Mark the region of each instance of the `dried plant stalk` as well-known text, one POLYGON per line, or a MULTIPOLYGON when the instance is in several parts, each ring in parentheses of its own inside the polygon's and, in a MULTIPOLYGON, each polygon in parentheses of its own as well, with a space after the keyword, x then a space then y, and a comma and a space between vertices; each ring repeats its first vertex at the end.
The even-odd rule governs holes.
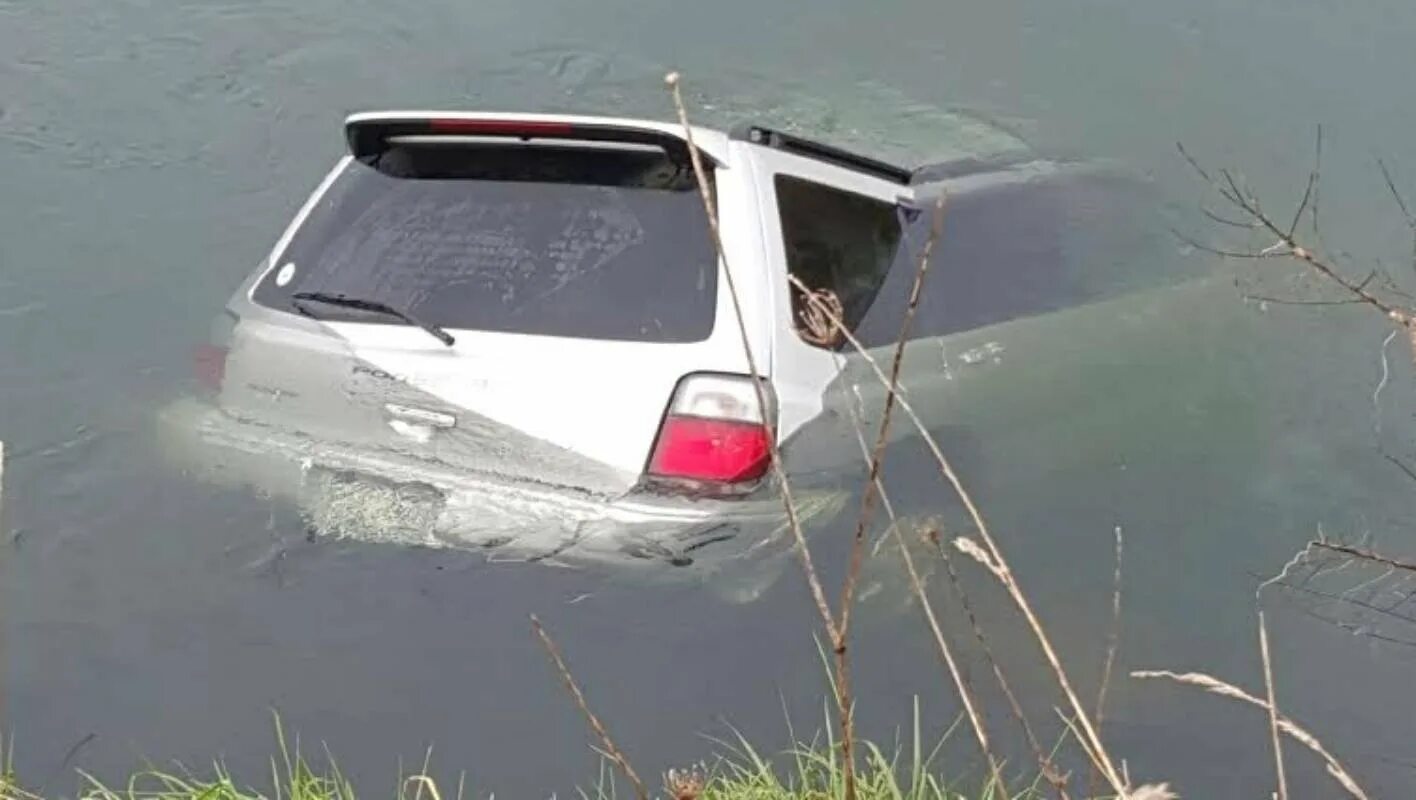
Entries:
MULTIPOLYGON (((1097 767, 1116 794, 1123 799, 1129 796, 1127 784, 1104 747, 1048 636, 1008 565, 977 505, 927 427, 903 396, 898 396, 895 401, 913 424, 933 457, 942 475, 960 499, 987 549, 987 562, 993 564, 994 574, 1004 586, 1015 606, 1019 609, 1038 643, 1062 692, 1072 709, 1082 733, 1081 739, 1089 749, 1095 751, 1097 767)), ((852 333, 843 327, 842 334, 870 367, 882 385, 889 387, 890 381, 876 360, 852 333)), ((795 285, 805 287, 799 280, 789 276, 795 285)))
MULTIPOLYGON (((1072 708, 1084 735, 1082 739, 1090 749, 1096 751, 1096 763, 1103 776, 1119 797, 1126 798, 1128 794, 1127 785, 1100 741, 1047 635, 1018 584, 991 535, 981 513, 931 433, 904 397, 900 396, 896 399, 900 408, 912 422, 936 461, 941 473, 963 503, 976 528, 988 546, 987 561, 1015 604, 1020 610, 1039 644, 1062 691, 1072 708)), ((882 385, 889 386, 889 380, 877 362, 853 334, 843 328, 842 334, 871 368, 882 385)), ((796 285, 803 286, 799 280, 789 277, 796 285)))
MULTIPOLYGON (((901 523, 894 510, 882 479, 877 475, 874 480, 881 504, 892 524, 887 535, 896 541, 908 574, 913 594, 919 604, 943 661, 958 692, 972 731, 989 766, 991 779, 1001 793, 1005 788, 999 760, 993 750, 988 733, 977 710, 973 696, 939 623, 914 560, 903 538, 901 523)), ((847 407, 863 460, 870 462, 871 452, 865 440, 861 421, 853 406, 847 401, 847 407)), ((1026 719, 1020 716, 1023 726, 1030 732, 1026 719)), ((1046 764, 1038 747, 1040 765, 1046 764)), ((1063 790, 1060 800, 1069 800, 1063 790)), ((997 676, 1002 680, 1002 674, 998 671, 997 676)))
POLYGON ((1097 701, 1096 715, 1098 731, 1102 728, 1111 677, 1119 645, 1122 599, 1122 577, 1123 531, 1119 525, 1114 528, 1115 540, 1115 559, 1113 581, 1112 613, 1106 653, 1097 701))
POLYGON ((1071 800, 1067 788, 1067 777, 1058 771, 1051 759, 1044 751, 1016 695, 994 655, 988 639, 974 611, 955 569, 953 560, 940 540, 940 531, 929 531, 926 535, 936 543, 952 588, 966 617, 1014 718, 1018 723, 1039 767, 1041 775, 1053 788, 1060 800, 1071 800))
POLYGON ((605 754, 620 770, 633 786, 637 800, 648 800, 649 796, 644 784, 624 754, 617 746, 603 724, 590 708, 581 690, 572 675, 554 641, 536 616, 532 614, 531 621, 533 629, 556 667, 563 682, 590 726, 600 740, 605 754))
MULTIPOLYGON (((1351 775, 1350 771, 1329 752, 1315 736, 1282 714, 1277 714, 1278 729, 1320 757, 1328 773, 1356 800, 1371 800, 1351 775)), ((1132 678, 1145 679, 1163 679, 1186 685, 1199 687, 1211 693, 1246 703, 1265 710, 1272 709, 1269 704, 1234 685, 1207 674, 1194 672, 1178 673, 1167 670, 1138 670, 1130 673, 1132 678)))
POLYGON ((1264 613, 1261 609, 1258 614, 1261 659, 1264 672, 1271 740, 1275 761, 1278 800, 1288 800, 1287 784, 1278 723, 1279 713, 1276 701, 1269 647, 1268 635, 1264 613))
MULTIPOLYGON (((832 678, 840 719, 844 793, 846 800, 855 800, 856 792, 854 723, 848 670, 840 666, 844 656, 844 639, 831 608, 808 547, 775 436, 768 436, 769 454, 775 479, 778 483, 795 547, 824 628, 836 654, 837 662, 832 678)), ((724 269, 725 281, 732 301, 743 348, 763 419, 768 419, 768 404, 743 314, 741 301, 722 241, 719 220, 682 96, 679 73, 671 72, 665 77, 688 148, 692 167, 709 225, 713 244, 724 269)), ((838 326, 843 327, 836 315, 838 326)))
MULTIPOLYGON (((867 482, 863 491, 861 509, 853 537, 848 566, 842 588, 839 617, 833 642, 833 649, 842 716, 841 722, 843 743, 855 739, 852 704, 848 639, 851 616, 865 548, 866 532, 871 521, 892 414, 899 391, 899 379, 904 352, 933 250, 942 228, 946 196, 941 195, 936 205, 929 235, 922 249, 897 341, 881 420, 873 451, 870 456, 867 482)), ((1000 787, 997 765, 981 727, 976 728, 984 738, 981 742, 1000 787)), ((837 308, 828 306, 838 332, 846 328, 837 308)), ((960 682, 961 697, 967 696, 960 682)), ((907 551, 904 558, 911 560, 907 551)))

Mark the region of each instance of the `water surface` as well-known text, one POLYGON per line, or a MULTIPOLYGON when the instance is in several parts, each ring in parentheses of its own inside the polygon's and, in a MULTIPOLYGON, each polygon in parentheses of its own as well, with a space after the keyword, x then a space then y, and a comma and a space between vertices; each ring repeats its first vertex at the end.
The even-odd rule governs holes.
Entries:
MULTIPOLYGON (((597 766, 582 725, 530 635, 528 614, 538 613, 556 634, 595 704, 645 772, 706 756, 729 721, 767 748, 786 745, 785 709, 801 729, 815 726, 825 693, 804 586, 793 572, 750 603, 728 603, 717 585, 487 562, 479 554, 309 539, 295 509, 245 493, 215 489, 158 470, 147 448, 151 411, 185 387, 191 345, 340 149, 339 119, 357 108, 446 106, 668 115, 662 73, 682 69, 696 110, 712 122, 758 117, 909 160, 1014 144, 1112 159, 1153 180, 1178 217, 1192 223, 1203 190, 1175 153, 1174 142, 1242 171, 1281 208, 1290 209, 1312 162, 1316 125, 1324 125, 1323 237, 1359 269, 1379 258, 1408 280, 1409 235, 1373 164, 1382 155, 1416 196, 1410 81, 1416 8, 1392 1, 1342 9, 1313 2, 860 3, 424 2, 411 9, 370 2, 0 2, 0 435, 9 447, 3 568, 4 718, 23 772, 43 789, 72 792, 78 767, 115 779, 146 758, 264 770, 273 707, 310 748, 325 741, 370 793, 433 745, 443 775, 465 768, 477 793, 549 797, 592 779, 597 766)), ((1098 323, 1029 332, 991 375, 999 402, 963 406, 954 421, 964 469, 1088 695, 1094 692, 1107 630, 1114 528, 1127 531, 1121 667, 1201 668, 1258 687, 1253 591, 1319 530, 1411 555, 1412 483, 1374 448, 1413 455, 1412 372, 1399 342, 1391 347, 1381 394, 1383 324, 1351 307, 1246 306, 1217 265, 1216 290, 1119 338, 1098 323)), ((1350 571, 1270 594, 1279 693, 1290 714, 1320 733, 1380 797, 1408 794, 1413 783, 1413 625, 1313 594, 1351 593, 1384 607, 1409 589, 1400 577, 1350 571)), ((1217 699, 1117 678, 1107 731, 1135 775, 1170 778, 1188 797, 1254 796, 1268 789, 1263 718, 1217 699)), ((918 693, 932 732, 948 726, 956 706, 897 576, 881 561, 859 627, 861 717, 868 734, 890 740, 918 693)), ((1040 721, 1056 701, 1000 591, 962 563, 975 605, 1040 721)), ((959 522, 921 453, 903 453, 887 477, 901 507, 959 522)), ((1310 290, 1277 262, 1242 267, 1243 284, 1272 294, 1310 290)), ((845 526, 820 538, 827 573, 838 575, 845 526)), ((960 770, 974 763, 966 737, 948 749, 960 770)), ((1299 778, 1323 780, 1304 755, 1292 753, 1299 778)))

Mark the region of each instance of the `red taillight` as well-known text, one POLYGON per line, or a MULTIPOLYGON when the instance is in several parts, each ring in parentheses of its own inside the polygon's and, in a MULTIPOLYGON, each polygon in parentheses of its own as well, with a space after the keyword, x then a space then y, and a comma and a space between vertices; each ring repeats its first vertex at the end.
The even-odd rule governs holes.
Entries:
POLYGON ((765 475, 770 464, 770 433, 764 425, 753 423, 670 416, 666 419, 661 429, 649 470, 653 477, 732 483, 756 481, 765 475))
POLYGON ((747 484, 760 480, 770 467, 775 407, 770 384, 762 383, 761 397, 748 376, 716 374, 694 374, 685 377, 676 388, 661 426, 647 470, 650 479, 687 482, 693 484, 747 484))
POLYGON ((575 128, 569 123, 523 120, 469 119, 446 118, 429 120, 429 126, 434 133, 448 134, 508 136, 570 136, 575 128))
POLYGON ((224 378, 227 349, 222 347, 208 344, 198 347, 195 353, 193 366, 195 377, 204 388, 211 391, 220 391, 224 378))

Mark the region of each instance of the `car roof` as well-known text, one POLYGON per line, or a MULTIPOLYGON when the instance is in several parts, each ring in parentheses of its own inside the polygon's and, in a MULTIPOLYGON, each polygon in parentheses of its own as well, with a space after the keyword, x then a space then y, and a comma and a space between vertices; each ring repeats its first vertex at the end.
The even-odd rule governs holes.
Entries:
MULTIPOLYGON (((747 121, 726 131, 698 125, 691 126, 692 139, 697 148, 720 165, 729 165, 732 143, 775 149, 826 162, 930 193, 926 187, 950 185, 957 190, 966 190, 979 182, 1011 181, 1025 174, 1079 168, 1081 163, 1069 160, 1058 162, 1024 149, 912 166, 901 166, 815 140, 747 121)), ((345 118, 346 131, 361 126, 422 120, 504 123, 525 123, 530 126, 553 124, 577 125, 616 132, 649 134, 684 141, 684 127, 676 122, 642 118, 601 115, 500 111, 438 110, 437 109, 360 111, 345 118)))
MULTIPOLYGON (((684 128, 677 123, 637 118, 589 115, 495 111, 424 110, 382 110, 361 112, 349 115, 345 121, 345 126, 414 119, 502 122, 524 122, 534 124, 556 123, 619 128, 671 136, 680 140, 684 139, 684 128)), ((721 164, 728 163, 729 137, 725 132, 700 126, 692 126, 693 142, 700 150, 721 164)))

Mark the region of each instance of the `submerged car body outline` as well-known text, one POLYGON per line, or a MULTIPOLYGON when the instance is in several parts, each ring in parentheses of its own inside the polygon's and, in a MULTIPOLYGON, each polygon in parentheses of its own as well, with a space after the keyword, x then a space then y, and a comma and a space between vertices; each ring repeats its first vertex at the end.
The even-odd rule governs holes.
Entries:
MULTIPOLYGON (((399 137, 431 146, 508 139, 523 147, 543 138, 557 147, 651 145, 671 151, 688 147, 676 125, 595 117, 434 112, 382 112, 348 117, 345 130, 351 149, 320 183, 259 267, 236 289, 213 339, 226 350, 215 399, 183 397, 162 412, 164 441, 205 475, 297 499, 323 532, 436 546, 479 547, 540 559, 742 566, 792 549, 782 505, 769 471, 733 487, 702 480, 664 481, 648 474, 684 383, 724 375, 747 380, 746 361, 731 298, 718 280, 708 337, 683 343, 583 342, 571 338, 455 329, 456 350, 388 320, 315 319, 257 302, 257 286, 279 282, 287 248, 333 186, 399 137), (589 397, 597 381, 626 383, 623 393, 642 393, 632 425, 611 410, 607 427, 636 428, 621 451, 604 461, 606 436, 565 436, 568 425, 547 423, 531 433, 505 422, 517 405, 538 405, 545 416, 568 413, 561 405, 584 404, 603 412, 615 401, 589 397), (423 518, 411 505, 358 509, 345 520, 331 513, 332 486, 347 479, 360 488, 347 494, 367 506, 371 486, 407 487, 434 505, 423 518), (352 436, 345 442, 316 429, 327 409, 352 436), (612 356, 616 365, 598 374, 582 362, 612 356), (478 461, 515 464, 509 472, 476 468, 478 461), (286 400, 308 407, 287 412, 267 411, 286 400), (419 518, 422 529, 407 531, 398 519, 419 518), (359 378, 388 385, 372 391, 359 378), (640 381, 640 366, 658 374, 640 381), (519 450, 538 451, 516 464, 519 450), (562 395, 547 403, 548 388, 562 395)), ((1013 191, 1000 205, 1062 189, 1039 213, 1067 217, 1069 181, 1111 183, 1118 175, 1094 164, 1053 162, 1030 156, 962 161, 908 170, 757 126, 728 131, 695 130, 694 140, 712 164, 726 251, 712 266, 717 276, 732 268, 751 348, 772 396, 774 418, 757 422, 776 437, 808 527, 834 519, 858 485, 864 463, 855 425, 877 425, 885 392, 859 354, 805 343, 794 329, 785 192, 810 185, 900 219, 898 239, 864 300, 850 308, 856 335, 879 360, 891 350, 934 198, 949 193, 943 248, 998 245, 986 232, 969 239, 969 198, 1013 191)), ((1060 279, 1037 291, 1071 293, 1060 300, 1029 298, 956 322, 952 297, 922 301, 907 353, 901 390, 928 420, 948 419, 940 387, 959 380, 958 372, 993 368, 1009 359, 1006 337, 987 338, 998 326, 1083 305, 1102 309, 1113 295, 1143 296, 1154 288, 1067 287, 1060 279)), ((1050 240, 1005 252, 1039 273, 1060 246, 1050 240)), ((894 443, 919 438, 913 426, 897 421, 890 430, 894 443)), ((1026 225, 1025 210, 1019 217, 998 224, 1026 225)))

